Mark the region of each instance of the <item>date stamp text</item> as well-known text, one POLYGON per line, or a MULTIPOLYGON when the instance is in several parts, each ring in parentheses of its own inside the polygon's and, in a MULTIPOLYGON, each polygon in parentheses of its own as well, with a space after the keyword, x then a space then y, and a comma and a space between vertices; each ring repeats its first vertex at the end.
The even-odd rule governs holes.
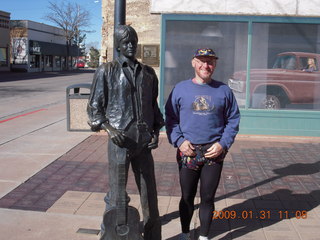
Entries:
POLYGON ((239 211, 231 210, 222 210, 220 211, 213 211, 213 219, 244 219, 242 220, 249 219, 258 219, 263 220, 278 219, 282 220, 283 219, 289 219, 293 218, 300 219, 307 219, 308 217, 308 212, 304 210, 262 210, 258 211, 246 210, 239 211))

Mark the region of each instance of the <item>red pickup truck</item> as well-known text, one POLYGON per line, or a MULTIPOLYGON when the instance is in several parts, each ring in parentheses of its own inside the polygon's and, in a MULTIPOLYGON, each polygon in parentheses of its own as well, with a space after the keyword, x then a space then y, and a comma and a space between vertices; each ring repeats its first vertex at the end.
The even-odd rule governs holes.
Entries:
MULTIPOLYGON (((319 73, 320 54, 301 52, 285 52, 277 55, 277 57, 272 69, 250 69, 250 94, 251 98, 249 102, 252 108, 267 109, 275 109, 286 108, 288 104, 292 105, 297 104, 302 105, 320 103, 320 71, 319 73), (313 68, 308 68, 308 64, 313 63, 315 64, 313 68)), ((246 71, 239 71, 234 73, 228 81, 228 85, 233 91, 240 106, 244 106, 246 98, 246 71)))

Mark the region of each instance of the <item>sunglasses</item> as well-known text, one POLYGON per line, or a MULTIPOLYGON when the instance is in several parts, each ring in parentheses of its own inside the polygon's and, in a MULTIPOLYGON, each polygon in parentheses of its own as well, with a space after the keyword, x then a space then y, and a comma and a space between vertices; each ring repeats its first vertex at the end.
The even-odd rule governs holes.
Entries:
POLYGON ((202 59, 194 58, 194 59, 199 65, 204 66, 202 65, 206 64, 210 66, 215 66, 216 64, 216 59, 202 59))

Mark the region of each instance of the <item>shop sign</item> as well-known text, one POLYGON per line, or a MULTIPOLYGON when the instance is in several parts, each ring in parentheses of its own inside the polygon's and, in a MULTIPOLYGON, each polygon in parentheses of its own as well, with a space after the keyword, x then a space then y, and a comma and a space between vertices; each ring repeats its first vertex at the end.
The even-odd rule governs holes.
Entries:
POLYGON ((158 67, 159 65, 159 45, 157 44, 144 44, 146 45, 142 45, 142 61, 143 63, 154 67, 158 67))
POLYGON ((30 41, 30 45, 29 50, 30 54, 36 55, 36 54, 40 55, 41 53, 41 48, 39 42, 35 41, 30 41))

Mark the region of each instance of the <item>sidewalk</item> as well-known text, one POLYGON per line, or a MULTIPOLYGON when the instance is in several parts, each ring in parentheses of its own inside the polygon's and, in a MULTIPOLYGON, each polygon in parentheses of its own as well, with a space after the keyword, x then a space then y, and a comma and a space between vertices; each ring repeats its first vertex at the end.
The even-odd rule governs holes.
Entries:
MULTIPOLYGON (((1 239, 10 240, 22 239, 27 240, 45 239, 49 240, 98 239, 99 228, 104 208, 103 198, 107 189, 107 174, 106 145, 107 137, 105 133, 73 132, 66 132, 65 121, 58 121, 36 133, 30 134, 0 146, 0 173, 0 233, 1 239)), ((251 136, 239 135, 226 158, 220 184, 216 196, 216 213, 210 235, 210 239, 309 240, 319 239, 320 231, 320 138, 251 136)), ((160 212, 163 226, 163 239, 175 240, 180 232, 178 208, 180 192, 177 166, 175 162, 175 149, 168 144, 166 137, 162 132, 159 148, 153 151, 157 183, 160 212)), ((127 190, 131 198, 130 204, 136 207, 141 212, 138 193, 130 171, 127 190)), ((197 240, 199 222, 197 210, 192 222, 192 234, 197 240)))

